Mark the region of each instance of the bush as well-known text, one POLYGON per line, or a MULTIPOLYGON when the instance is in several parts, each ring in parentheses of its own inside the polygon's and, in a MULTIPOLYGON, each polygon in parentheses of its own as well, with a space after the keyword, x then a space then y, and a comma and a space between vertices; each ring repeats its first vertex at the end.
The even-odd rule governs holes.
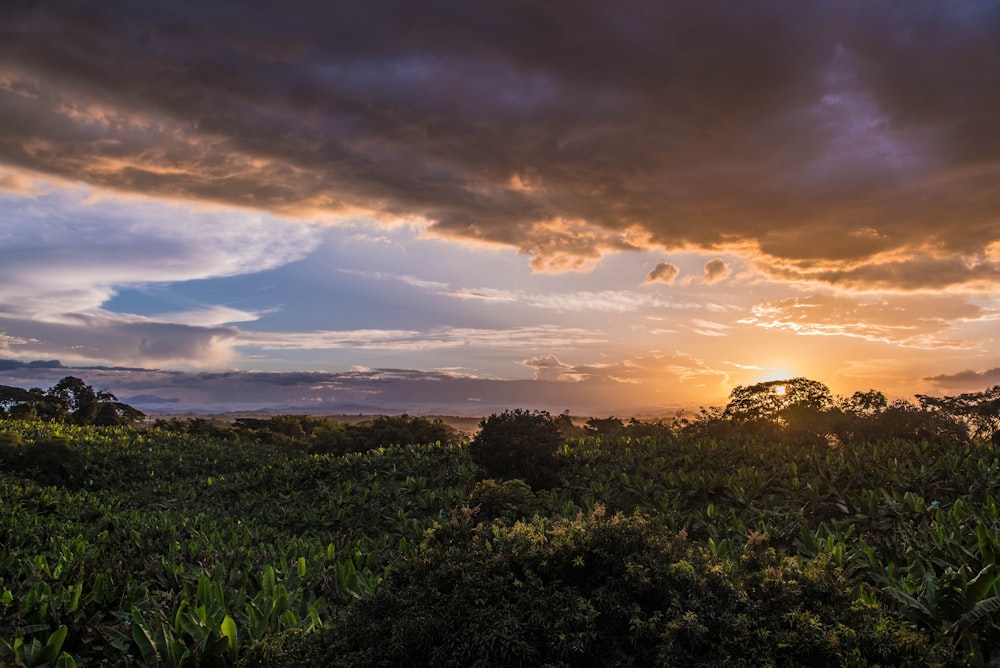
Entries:
POLYGON ((458 434, 453 428, 439 419, 432 420, 419 416, 410 416, 405 414, 400 416, 379 416, 367 421, 355 424, 333 426, 314 432, 309 451, 315 454, 342 454, 364 452, 373 449, 395 445, 418 445, 434 443, 450 444, 458 441, 458 434))
POLYGON ((877 607, 855 601, 843 575, 824 557, 806 562, 782 558, 769 548, 749 546, 749 556, 737 564, 722 562, 701 545, 669 533, 643 517, 617 515, 607 519, 599 509, 589 517, 474 526, 468 516, 459 515, 427 535, 417 558, 392 571, 372 596, 355 602, 327 629, 313 635, 277 640, 254 656, 260 665, 322 665, 365 666, 574 666, 655 665, 662 666, 795 665, 824 666, 926 665, 925 639, 877 607))
POLYGON ((489 476, 500 478, 522 478, 535 488, 549 488, 556 482, 560 451, 564 442, 557 422, 548 412, 517 409, 491 415, 480 423, 480 430, 470 444, 470 453, 474 461, 484 468, 489 476))
POLYGON ((471 493, 468 503, 470 508, 478 510, 477 519, 484 522, 500 519, 507 520, 512 522, 523 517, 531 517, 536 514, 546 514, 552 510, 549 504, 538 497, 524 481, 516 479, 499 483, 491 478, 477 482, 471 493))
POLYGON ((84 457, 64 439, 52 437, 32 443, 24 443, 19 433, 3 432, 0 436, 0 469, 32 480, 41 485, 55 485, 73 489, 81 486, 84 463, 84 457))

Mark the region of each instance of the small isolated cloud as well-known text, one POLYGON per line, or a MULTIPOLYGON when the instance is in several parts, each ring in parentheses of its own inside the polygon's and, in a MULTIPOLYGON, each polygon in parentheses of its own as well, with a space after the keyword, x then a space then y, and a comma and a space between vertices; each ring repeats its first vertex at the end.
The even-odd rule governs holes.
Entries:
POLYGON ((673 284, 680 271, 676 265, 668 262, 661 262, 648 274, 644 282, 646 283, 661 282, 668 284, 673 284))
POLYGON ((730 270, 726 263, 720 258, 714 258, 706 263, 704 269, 704 282, 711 284, 720 281, 729 275, 730 270))
POLYGON ((978 390, 995 385, 1000 384, 1000 366, 990 369, 978 371, 974 370, 965 370, 952 374, 944 374, 923 378, 923 380, 931 382, 939 386, 948 388, 978 390))
POLYGON ((573 366, 563 363, 554 355, 545 355, 524 360, 520 363, 534 370, 535 374, 535 379, 544 381, 577 382, 583 379, 583 376, 575 371, 573 366))

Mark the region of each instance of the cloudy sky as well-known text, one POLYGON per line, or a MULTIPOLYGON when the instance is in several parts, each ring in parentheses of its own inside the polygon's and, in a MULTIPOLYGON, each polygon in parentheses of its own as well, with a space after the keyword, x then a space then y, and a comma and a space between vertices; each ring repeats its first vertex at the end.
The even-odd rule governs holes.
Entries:
POLYGON ((686 1, 331 2, 18 0, 0 5, 0 384, 45 385, 71 373, 147 408, 315 407, 474 414, 515 406, 618 415, 722 404, 734 385, 802 375, 824 382, 839 394, 875 388, 897 397, 979 390, 1000 382, 1000 15, 995 1, 686 1))

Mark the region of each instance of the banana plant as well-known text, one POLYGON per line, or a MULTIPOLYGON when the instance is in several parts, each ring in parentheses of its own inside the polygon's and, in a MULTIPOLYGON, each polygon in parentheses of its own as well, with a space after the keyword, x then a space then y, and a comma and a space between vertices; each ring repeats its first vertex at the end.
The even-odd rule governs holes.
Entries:
POLYGON ((29 668, 47 668, 51 666, 55 668, 75 668, 76 663, 72 656, 65 652, 61 651, 69 630, 65 625, 61 625, 43 641, 36 637, 29 642, 25 642, 23 638, 19 636, 14 639, 12 646, 8 646, 14 661, 14 666, 29 668))
POLYGON ((989 652, 995 651, 1000 640, 1000 592, 996 589, 1000 579, 1000 569, 994 564, 988 564, 972 578, 964 565, 956 569, 950 566, 940 573, 918 562, 911 565, 910 572, 900 580, 884 586, 883 591, 901 606, 901 613, 907 618, 930 630, 967 656, 976 656, 983 660, 988 659, 989 652))

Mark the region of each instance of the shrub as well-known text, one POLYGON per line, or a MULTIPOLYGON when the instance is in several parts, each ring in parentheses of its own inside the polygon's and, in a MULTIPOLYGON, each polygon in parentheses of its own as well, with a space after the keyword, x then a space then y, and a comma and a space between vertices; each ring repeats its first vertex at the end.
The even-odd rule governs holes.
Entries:
POLYGON ((517 409, 491 415, 480 423, 480 430, 470 444, 470 453, 474 461, 483 467, 489 476, 501 478, 522 478, 535 488, 546 488, 554 484, 559 461, 558 456, 564 442, 557 422, 548 412, 517 409))
POLYGON ((42 485, 55 485, 71 488, 80 488, 84 461, 84 457, 63 438, 49 438, 32 443, 24 443, 19 434, 8 432, 4 432, 0 442, 0 469, 31 479, 42 485))
POLYGON ((453 428, 439 419, 432 420, 419 416, 410 416, 405 414, 400 416, 378 416, 368 421, 346 425, 334 425, 315 431, 309 449, 313 454, 343 454, 367 451, 373 449, 395 445, 416 445, 440 442, 444 444, 453 443, 458 440, 458 434, 453 428))
POLYGON ((672 534, 640 515, 604 517, 600 509, 588 517, 473 526, 468 516, 459 515, 428 534, 417 557, 391 572, 372 596, 355 602, 327 629, 314 635, 284 639, 254 656, 260 665, 324 665, 379 666, 595 666, 628 665, 691 666, 751 665, 867 666, 872 665, 926 665, 924 638, 877 607, 854 601, 849 584, 825 556, 807 563, 780 557, 770 548, 749 546, 750 556, 739 563, 722 562, 703 546, 672 534))
POLYGON ((510 480, 499 483, 491 478, 477 482, 471 493, 468 502, 469 508, 478 509, 477 520, 488 522, 497 519, 512 521, 525 517, 530 517, 537 513, 544 514, 551 510, 548 504, 534 493, 528 484, 519 479, 510 480))

